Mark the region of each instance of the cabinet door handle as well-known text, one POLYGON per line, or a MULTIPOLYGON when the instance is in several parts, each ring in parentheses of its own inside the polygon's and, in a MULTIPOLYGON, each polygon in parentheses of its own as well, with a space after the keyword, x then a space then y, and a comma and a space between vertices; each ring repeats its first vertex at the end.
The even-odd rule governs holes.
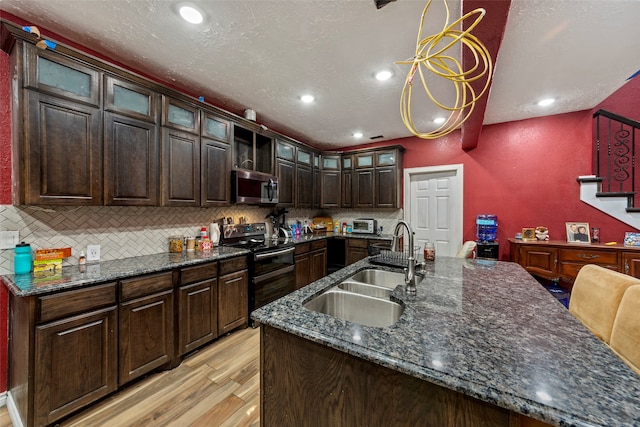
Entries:
POLYGON ((591 254, 578 254, 577 256, 578 258, 591 259, 595 259, 600 257, 599 255, 591 254))
POLYGON ((625 272, 625 274, 628 274, 629 272, 629 262, 627 259, 625 262, 625 268, 624 266, 625 272))

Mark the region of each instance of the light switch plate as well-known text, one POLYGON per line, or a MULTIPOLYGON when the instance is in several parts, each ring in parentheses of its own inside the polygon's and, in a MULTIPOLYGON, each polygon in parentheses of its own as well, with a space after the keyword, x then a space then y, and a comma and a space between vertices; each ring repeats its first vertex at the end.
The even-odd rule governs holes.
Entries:
POLYGON ((19 231, 2 231, 0 234, 0 249, 14 249, 19 242, 19 231))
POLYGON ((100 259, 100 245, 87 245, 87 249, 86 258, 87 261, 99 261, 100 259))

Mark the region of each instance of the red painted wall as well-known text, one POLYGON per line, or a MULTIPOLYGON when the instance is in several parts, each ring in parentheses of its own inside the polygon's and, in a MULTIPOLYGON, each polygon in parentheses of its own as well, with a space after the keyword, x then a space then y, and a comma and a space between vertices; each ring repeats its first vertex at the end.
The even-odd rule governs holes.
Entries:
POLYGON ((640 111, 638 99, 638 95, 640 92, 640 76, 637 76, 628 81, 620 88, 596 107, 596 109, 603 109, 608 111, 636 121, 640 121, 640 111))
POLYGON ((579 112, 487 126, 483 128, 477 148, 468 152, 461 150, 460 133, 456 132, 437 140, 424 140, 412 137, 367 146, 398 144, 405 146, 404 167, 408 168, 454 164, 463 164, 464 184, 464 211, 463 216, 464 240, 475 240, 475 219, 477 214, 497 214, 499 223, 498 236, 500 247, 501 259, 509 260, 507 239, 525 227, 547 226, 552 239, 566 239, 565 222, 573 221, 588 222, 590 226, 601 227, 601 241, 622 241, 625 231, 632 231, 633 228, 580 201, 577 176, 591 174, 591 110, 579 112))

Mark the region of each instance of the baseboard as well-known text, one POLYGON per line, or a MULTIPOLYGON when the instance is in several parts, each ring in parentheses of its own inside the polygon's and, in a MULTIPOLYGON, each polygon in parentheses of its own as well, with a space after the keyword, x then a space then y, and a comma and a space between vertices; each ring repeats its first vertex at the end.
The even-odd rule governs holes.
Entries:
POLYGON ((9 415, 12 422, 13 427, 24 427, 23 423, 16 405, 13 399, 10 390, 6 396, 6 403, 9 415))
POLYGON ((7 401, 7 391, 0 393, 0 407, 5 406, 7 401))

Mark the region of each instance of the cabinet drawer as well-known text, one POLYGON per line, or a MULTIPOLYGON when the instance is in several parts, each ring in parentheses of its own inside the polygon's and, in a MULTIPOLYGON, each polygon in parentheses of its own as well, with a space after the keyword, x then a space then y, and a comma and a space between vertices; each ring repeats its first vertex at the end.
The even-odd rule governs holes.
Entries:
POLYGON ((362 239, 350 238, 352 239, 348 239, 348 246, 350 247, 367 248, 369 244, 369 239, 362 239))
POLYGON ((74 290, 52 295, 43 296, 38 298, 38 310, 37 323, 47 322, 56 319, 90 311, 98 308, 116 304, 116 282, 82 289, 74 290))
POLYGON ((295 247, 295 255, 302 254, 310 251, 311 247, 311 243, 304 243, 300 244, 296 244, 295 247))
POLYGON ((241 257, 235 258, 228 260, 220 261, 219 272, 220 275, 224 275, 229 273, 247 269, 247 259, 245 255, 241 257))
MULTIPOLYGON (((576 277, 580 269, 587 264, 583 263, 562 262, 560 265, 560 275, 564 278, 571 280, 575 280, 576 277)), ((610 269, 614 271, 619 271, 618 265, 598 264, 602 267, 610 269)), ((595 262, 592 264, 597 264, 595 262)))
POLYGON ((171 289, 173 286, 172 273, 171 271, 134 278, 121 281, 121 291, 120 301, 127 301, 144 296, 171 289))
POLYGON ((218 269, 218 262, 212 262, 203 265, 199 265, 180 269, 180 284, 183 285, 193 283, 210 279, 217 277, 218 269))
POLYGON ((618 259, 616 251, 603 251, 587 249, 562 249, 560 252, 560 261, 571 261, 581 263, 607 264, 618 265, 618 259))
POLYGON ((327 244, 326 240, 324 239, 320 240, 311 242, 311 250, 326 248, 327 244))

